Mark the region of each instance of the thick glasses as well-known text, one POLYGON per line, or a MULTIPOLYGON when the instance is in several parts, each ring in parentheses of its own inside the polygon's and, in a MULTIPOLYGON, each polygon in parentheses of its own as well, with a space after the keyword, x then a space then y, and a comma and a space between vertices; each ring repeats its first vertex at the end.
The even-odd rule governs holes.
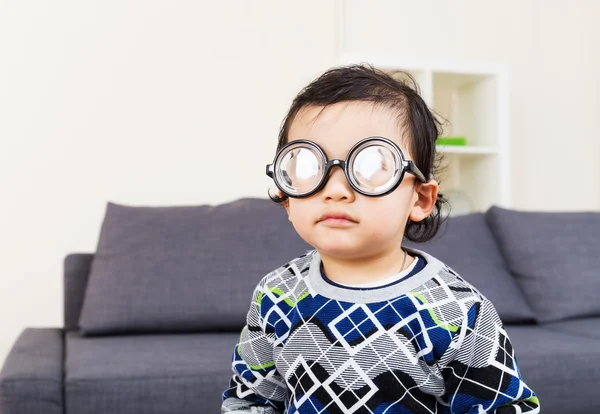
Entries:
POLYGON ((425 177, 412 161, 406 160, 400 148, 391 140, 381 137, 368 137, 355 144, 348 153, 346 160, 336 159, 328 160, 324 152, 316 143, 306 140, 298 140, 290 142, 280 149, 276 155, 272 164, 266 166, 266 174, 273 179, 277 187, 286 195, 293 198, 301 198, 310 196, 321 190, 327 182, 331 168, 335 166, 342 168, 351 187, 360 194, 373 197, 383 196, 395 190, 401 182, 406 172, 410 173, 422 182, 426 182, 425 177))

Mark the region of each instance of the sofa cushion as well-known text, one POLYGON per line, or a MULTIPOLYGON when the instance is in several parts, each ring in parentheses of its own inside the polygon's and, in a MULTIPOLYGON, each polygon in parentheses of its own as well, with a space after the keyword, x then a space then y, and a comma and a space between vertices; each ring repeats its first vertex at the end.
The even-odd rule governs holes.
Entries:
POLYGON ((572 335, 576 337, 583 337, 596 338, 600 340, 600 317, 589 318, 573 319, 562 321, 545 324, 543 326, 547 329, 572 335))
POLYGON ((214 206, 133 207, 108 203, 97 249, 92 265, 79 323, 83 335, 110 334, 124 332, 179 332, 229 330, 237 331, 243 327, 253 291, 258 282, 264 275, 311 248, 296 234, 283 208, 267 199, 243 199, 230 203, 214 206))
POLYGON ((496 308, 500 317, 505 324, 533 321, 534 316, 523 295, 509 271, 494 239, 486 223, 484 213, 473 213, 466 215, 451 217, 443 223, 437 235, 430 241, 423 243, 403 242, 406 246, 421 249, 441 260, 445 263, 476 288, 492 302, 496 308))
POLYGON ((523 212, 494 207, 487 212, 487 219, 508 264, 522 289, 538 320, 542 322, 554 321, 583 316, 600 316, 600 213, 569 213, 523 212))
MULTIPOLYGON (((525 382, 538 396, 542 413, 554 414, 563 413, 575 414, 594 413, 600 413, 600 399, 597 398, 600 375, 600 339, 592 338, 553 331, 541 326, 507 326, 506 330, 513 346, 521 374, 525 382)), ((600 329, 599 324, 595 330, 600 329)))
POLYGON ((231 364, 234 347, 240 335, 235 333, 172 334, 111 336, 103 337, 83 337, 75 332, 69 332, 66 338, 65 383, 66 413, 101 414, 110 413, 181 414, 220 413, 221 395, 228 387, 232 372, 231 364))

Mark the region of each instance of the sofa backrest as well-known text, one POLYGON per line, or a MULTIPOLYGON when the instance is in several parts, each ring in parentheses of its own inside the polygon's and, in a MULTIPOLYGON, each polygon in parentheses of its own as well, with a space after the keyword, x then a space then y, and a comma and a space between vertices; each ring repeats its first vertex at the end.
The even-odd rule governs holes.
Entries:
POLYGON ((538 322, 554 322, 572 318, 600 316, 600 212, 536 212, 516 211, 492 206, 486 214, 487 221, 498 242, 508 268, 516 279, 533 311, 538 322))
MULTIPOLYGON (((107 334, 126 331, 149 330, 236 330, 243 324, 255 283, 267 272, 311 248, 295 233, 282 208, 265 199, 242 199, 231 203, 213 206, 167 207, 162 208, 109 205, 102 230, 97 254, 83 253, 69 254, 64 261, 64 325, 67 330, 86 330, 84 314, 87 305, 88 334, 107 334)), ((405 242, 407 246, 423 250, 442 260, 491 300, 505 323, 544 322, 600 314, 598 270, 600 266, 600 213, 544 213, 520 212, 493 207, 485 214, 477 213, 449 218, 434 239, 424 244, 405 242)))
POLYGON ((78 317, 79 332, 85 336, 136 333, 178 333, 208 331, 239 331, 244 325, 254 289, 261 278, 271 271, 312 249, 295 232, 283 208, 267 199, 241 199, 233 202, 218 205, 147 207, 135 207, 108 203, 97 249, 91 264, 72 258, 69 264, 71 273, 89 268, 89 277, 84 288, 82 277, 69 285, 78 298, 69 299, 70 309, 80 309, 80 313, 69 310, 70 327, 78 317), (85 291, 82 305, 81 288, 85 291))

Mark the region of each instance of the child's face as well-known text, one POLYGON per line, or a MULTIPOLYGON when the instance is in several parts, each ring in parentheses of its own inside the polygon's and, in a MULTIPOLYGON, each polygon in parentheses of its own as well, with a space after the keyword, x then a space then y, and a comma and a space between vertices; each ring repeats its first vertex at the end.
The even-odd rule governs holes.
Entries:
MULTIPOLYGON (((419 221, 431 214, 437 195, 437 184, 433 180, 425 184, 420 183, 415 186, 415 176, 406 173, 403 180, 396 190, 382 197, 369 197, 353 191, 341 168, 332 168, 328 181, 322 190, 307 198, 289 198, 285 205, 291 222, 300 236, 324 255, 343 258, 355 258, 372 256, 399 249, 403 238, 406 222, 409 217, 415 221, 419 221), (330 219, 322 220, 323 214, 346 214, 353 220, 330 219)), ((343 102, 328 106, 321 114, 322 107, 308 107, 301 110, 292 122, 288 135, 288 142, 299 139, 306 139, 314 142, 322 148, 329 159, 346 159, 348 152, 354 144, 366 137, 379 136, 390 139, 398 145, 409 160, 413 158, 401 136, 403 129, 398 124, 396 113, 389 109, 364 102, 343 102)))

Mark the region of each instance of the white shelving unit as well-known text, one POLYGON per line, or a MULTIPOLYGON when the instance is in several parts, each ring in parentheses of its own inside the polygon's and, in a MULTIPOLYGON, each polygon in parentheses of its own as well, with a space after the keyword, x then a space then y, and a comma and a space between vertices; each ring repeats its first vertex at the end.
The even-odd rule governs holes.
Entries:
MULTIPOLYGON (((493 205, 511 207, 510 189, 508 68, 500 65, 482 65, 460 62, 410 60, 399 57, 355 55, 348 54, 343 57, 342 64, 358 63, 365 62, 388 72, 401 71, 410 73, 415 79, 420 87, 421 95, 430 108, 447 120, 442 136, 457 136, 466 137, 467 146, 438 146, 438 153, 442 156, 441 192, 448 194, 452 206, 453 197, 463 194, 469 202, 472 211, 484 211, 493 205)), ((465 213, 463 203, 455 199, 455 209, 465 213)))

